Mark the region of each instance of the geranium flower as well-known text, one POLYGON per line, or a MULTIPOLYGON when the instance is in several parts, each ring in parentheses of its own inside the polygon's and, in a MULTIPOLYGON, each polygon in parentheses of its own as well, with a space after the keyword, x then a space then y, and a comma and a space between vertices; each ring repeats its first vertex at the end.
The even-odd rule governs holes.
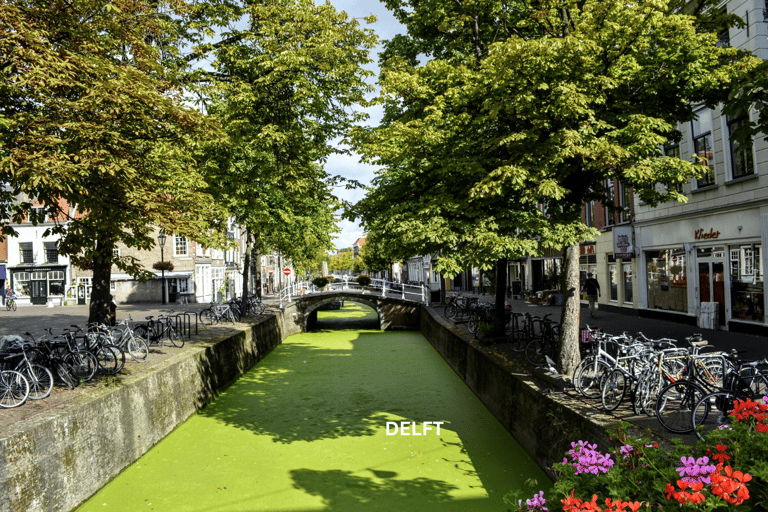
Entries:
MULTIPOLYGON (((724 467, 725 475, 718 471, 711 476, 712 484, 711 489, 712 493, 735 505, 739 505, 749 498, 749 492, 746 483, 752 479, 750 474, 732 470, 731 466, 724 467)), ((717 469, 722 469, 720 464, 717 469)))

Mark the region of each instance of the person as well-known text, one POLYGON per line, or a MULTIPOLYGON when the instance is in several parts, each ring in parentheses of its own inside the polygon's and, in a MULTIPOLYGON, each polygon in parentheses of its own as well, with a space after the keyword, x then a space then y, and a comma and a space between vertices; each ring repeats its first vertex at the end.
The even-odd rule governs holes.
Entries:
POLYGON ((110 293, 109 298, 110 302, 109 305, 110 315, 109 313, 110 319, 110 325, 115 327, 116 323, 116 309, 117 307, 113 297, 110 293))
POLYGON ((7 286, 6 284, 6 289, 4 294, 3 301, 4 305, 7 298, 8 298, 13 296, 13 292, 11 289, 9 283, 7 286))
POLYGON ((597 299, 600 294, 600 289, 599 282, 595 278, 593 273, 590 273, 584 283, 584 291, 587 296, 589 304, 590 318, 596 318, 595 311, 597 299))

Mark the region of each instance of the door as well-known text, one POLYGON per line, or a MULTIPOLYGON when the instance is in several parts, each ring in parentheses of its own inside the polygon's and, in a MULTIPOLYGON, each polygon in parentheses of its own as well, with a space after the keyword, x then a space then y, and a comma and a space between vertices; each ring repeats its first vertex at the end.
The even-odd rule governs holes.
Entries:
POLYGON ((719 304, 718 311, 718 325, 725 325, 725 294, 724 271, 724 265, 722 261, 712 260, 699 260, 699 305, 704 302, 716 302, 719 304))
POLYGON ((174 304, 177 300, 177 295, 178 291, 177 284, 177 279, 170 279, 168 282, 168 303, 174 304))
POLYGON ((47 281, 43 280, 32 280, 31 282, 30 299, 30 303, 38 305, 42 305, 46 304, 47 300, 47 281))

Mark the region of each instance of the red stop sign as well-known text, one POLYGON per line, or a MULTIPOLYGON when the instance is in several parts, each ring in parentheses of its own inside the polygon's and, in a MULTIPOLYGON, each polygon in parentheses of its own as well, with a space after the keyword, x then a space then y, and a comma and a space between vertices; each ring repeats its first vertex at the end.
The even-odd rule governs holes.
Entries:
POLYGON ((284 275, 288 276, 289 275, 291 274, 291 269, 289 268, 285 268, 283 271, 284 275))

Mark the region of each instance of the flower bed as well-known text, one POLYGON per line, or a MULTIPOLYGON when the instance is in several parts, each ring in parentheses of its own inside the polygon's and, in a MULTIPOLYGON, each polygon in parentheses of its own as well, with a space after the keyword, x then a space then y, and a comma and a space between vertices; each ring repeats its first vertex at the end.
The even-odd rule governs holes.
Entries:
POLYGON ((626 436, 626 423, 608 435, 615 448, 611 453, 600 453, 595 446, 583 441, 575 441, 563 461, 553 468, 558 476, 555 486, 548 492, 540 491, 531 498, 521 499, 519 490, 509 494, 504 499, 513 509, 539 512, 547 510, 611 512, 636 512, 640 510, 700 510, 705 511, 748 510, 768 510, 768 396, 761 400, 736 401, 729 415, 731 422, 709 433, 693 447, 686 445, 679 439, 673 440, 674 450, 667 451, 644 439, 626 436))

